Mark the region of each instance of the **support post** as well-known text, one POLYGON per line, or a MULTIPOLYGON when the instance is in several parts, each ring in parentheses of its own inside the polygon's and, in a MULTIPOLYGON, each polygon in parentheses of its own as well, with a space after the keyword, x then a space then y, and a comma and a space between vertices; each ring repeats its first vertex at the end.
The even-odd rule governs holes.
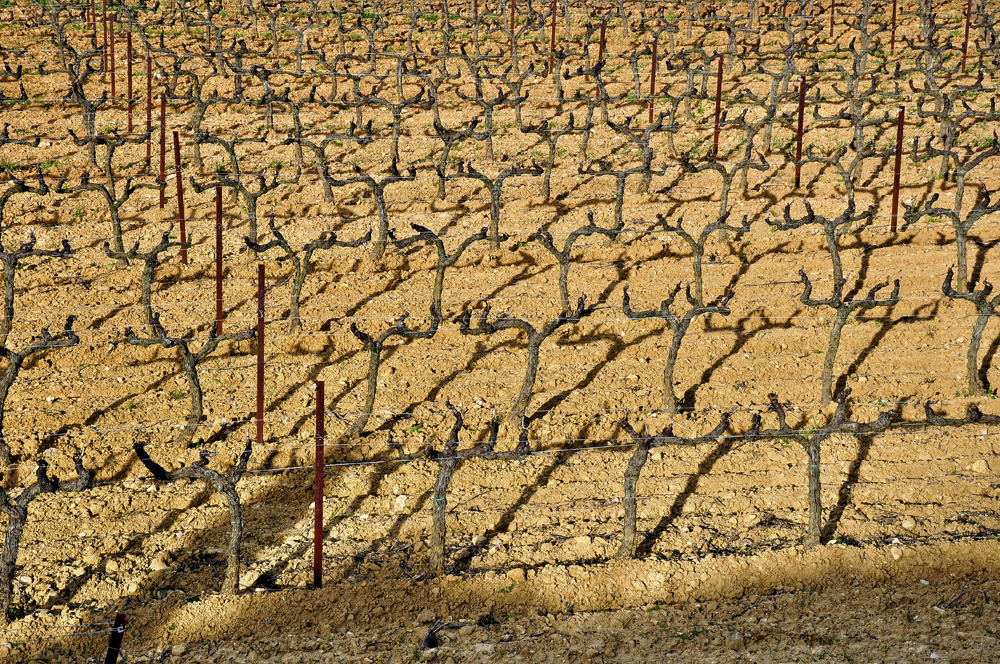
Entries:
POLYGON ((159 205, 160 209, 164 209, 166 200, 165 189, 165 175, 166 133, 166 104, 165 93, 161 93, 160 98, 160 117, 159 140, 160 153, 159 168, 159 180, 164 183, 164 187, 160 189, 160 194, 159 205))
POLYGON ((904 120, 905 110, 905 106, 900 106, 898 112, 896 146, 895 163, 892 206, 891 225, 891 232, 896 234, 897 230, 898 210, 901 166, 904 120))
POLYGON ((180 155, 179 140, 179 134, 176 130, 172 132, 175 166, 175 174, 177 195, 178 215, 181 247, 180 250, 182 265, 188 265, 188 259, 186 225, 183 191, 183 182, 180 155))
POLYGON ((258 266, 257 338, 256 367, 257 371, 256 380, 256 441, 258 448, 262 448, 264 441, 264 355, 265 333, 265 265, 261 262, 258 266))
POLYGON ((223 310, 222 287, 223 266, 222 261, 223 246, 222 235, 223 226, 222 217, 222 187, 216 187, 216 268, 216 318, 215 323, 217 336, 222 336, 223 310))
POLYGON ((554 71, 554 61, 555 63, 554 55, 555 47, 556 25, 557 0, 552 0, 551 9, 551 26, 550 49, 549 67, 548 74, 552 75, 554 71))
POLYGON ((127 53, 126 72, 127 76, 126 89, 128 101, 127 102, 127 131, 131 134, 133 130, 133 104, 132 100, 133 90, 133 70, 132 61, 133 57, 132 42, 132 34, 130 28, 127 34, 127 53))
POLYGON ((652 48, 652 64, 650 78, 650 91, 649 114, 649 122, 652 123, 653 121, 655 101, 655 87, 657 68, 657 57, 658 35, 654 37, 652 48))
POLYGON ((115 12, 113 11, 109 17, 109 30, 110 36, 109 40, 110 54, 111 93, 112 98, 116 98, 116 69, 115 46, 115 33, 114 29, 115 23, 115 12))
POLYGON ((102 0, 102 32, 103 36, 102 49, 102 81, 106 74, 108 69, 108 32, 107 9, 107 5, 106 0, 102 0))
POLYGON ((324 475, 325 449, 325 400, 324 381, 316 381, 316 417, 315 456, 314 501, 315 505, 314 522, 314 541, 313 564, 314 588, 322 588, 322 557, 323 523, 324 475))
POLYGON ((895 51, 896 32, 897 12, 897 6, 898 0, 893 0, 890 33, 890 55, 894 57, 895 51))
POLYGON ((509 26, 511 34, 511 57, 514 56, 516 39, 514 30, 515 28, 515 0, 510 0, 510 7, 509 26))
POLYGON ((119 656, 124 633, 127 627, 127 615, 119 612, 116 615, 109 640, 109 644, 105 660, 105 664, 117 664, 119 656))
POLYGON ((972 6, 972 0, 968 0, 967 4, 964 37, 962 53, 961 73, 966 73, 967 56, 969 40, 972 6))
POLYGON ((152 73, 151 56, 147 52, 146 67, 146 131, 147 135, 146 140, 146 172, 151 171, 151 140, 152 118, 152 97, 151 93, 152 87, 152 73))
POLYGON ((718 159, 719 147, 720 124, 721 108, 721 97, 723 74, 723 70, 724 56, 720 52, 718 58, 717 84, 716 89, 716 100, 714 124, 713 155, 718 159))
POLYGON ((800 188, 801 166, 802 150, 803 142, 804 120, 805 95, 806 91, 806 80, 804 76, 801 79, 800 84, 798 110, 797 139, 795 174, 795 188, 800 188))
POLYGON ((605 46, 606 18, 603 18, 601 22, 599 47, 598 62, 599 64, 604 62, 605 46))

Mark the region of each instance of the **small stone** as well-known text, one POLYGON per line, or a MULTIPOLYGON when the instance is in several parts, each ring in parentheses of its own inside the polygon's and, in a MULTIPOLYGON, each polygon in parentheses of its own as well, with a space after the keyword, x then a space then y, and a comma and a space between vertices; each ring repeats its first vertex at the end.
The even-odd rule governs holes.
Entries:
POLYGON ((520 568, 515 568, 507 571, 507 578, 514 582, 523 583, 526 579, 525 573, 524 569, 520 568))
POLYGON ((162 552, 153 558, 150 564, 150 569, 155 572, 159 571, 163 571, 169 568, 170 558, 165 552, 162 552))
POLYGON ((435 660, 437 656, 438 652, 438 648, 434 648, 424 651, 421 655, 421 661, 429 662, 435 660))
POLYGON ((484 544, 488 541, 486 537, 484 536, 476 536, 473 540, 473 544, 477 546, 483 545, 484 544))
POLYGON ((911 517, 906 517, 901 524, 902 528, 908 531, 912 531, 916 528, 916 524, 915 520, 911 517))
POLYGON ((429 623, 435 620, 436 616, 434 612, 429 608, 424 608, 417 617, 417 621, 421 623, 429 623))
POLYGON ((87 555, 82 558, 84 564, 88 567, 96 567, 100 561, 100 557, 96 555, 87 555))
POLYGON ((742 651, 746 648, 744 636, 739 632, 731 632, 726 635, 726 647, 731 650, 738 651, 742 651))
POLYGON ((979 474, 985 474, 989 472, 990 468, 988 463, 985 459, 981 459, 972 464, 971 470, 979 474))
POLYGON ((902 550, 898 547, 894 546, 890 548, 890 552, 894 560, 899 560, 902 556, 902 550))
POLYGON ((867 378, 866 376, 860 376, 857 378, 857 382, 860 383, 866 383, 868 379, 867 378))
POLYGON ((475 629, 474 625, 464 625, 458 630, 459 636, 467 636, 473 633, 474 629, 475 629))
POLYGON ((113 560, 108 560, 105 565, 105 571, 108 573, 116 573, 119 569, 119 563, 113 560))

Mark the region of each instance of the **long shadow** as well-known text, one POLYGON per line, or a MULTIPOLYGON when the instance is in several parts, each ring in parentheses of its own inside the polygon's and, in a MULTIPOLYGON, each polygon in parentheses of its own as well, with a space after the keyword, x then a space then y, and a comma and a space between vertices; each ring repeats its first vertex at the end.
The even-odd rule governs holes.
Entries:
MULTIPOLYGON (((343 313, 339 318, 343 319, 352 317, 363 307, 376 298, 392 290, 395 284, 391 280, 387 280, 382 289, 365 297, 343 313)), ((274 398, 267 406, 266 411, 271 412, 276 411, 281 405, 295 394, 300 389, 302 382, 291 386, 282 394, 274 398)), ((331 349, 320 354, 320 361, 315 363, 308 376, 306 381, 314 381, 335 351, 332 347, 331 349)))
MULTIPOLYGON (((554 452, 550 463, 543 468, 533 483, 523 488, 521 493, 517 499, 501 516, 497 523, 483 535, 487 543, 480 546, 487 547, 489 541, 499 534, 507 532, 518 512, 550 479, 553 473, 577 452, 577 450, 562 450, 554 452)), ((577 438, 581 440, 587 439, 592 424, 588 423, 579 433, 577 438)), ((471 560, 471 555, 464 560, 471 560)))
MULTIPOLYGON (((755 312, 762 312, 763 308, 750 312, 750 316, 741 317, 737 322, 736 329, 737 339, 731 350, 714 361, 703 373, 701 379, 686 390, 680 401, 679 408, 693 411, 695 393, 700 386, 707 384, 717 369, 723 365, 726 360, 739 352, 753 336, 765 330, 772 329, 791 329, 796 312, 789 316, 785 324, 771 323, 770 317, 762 316, 764 323, 756 329, 748 333, 745 328, 755 312)), ((766 254, 761 254, 751 260, 741 260, 739 269, 733 275, 724 292, 728 292, 734 290, 741 278, 747 274, 751 266, 757 263, 766 254)), ((705 331, 728 329, 733 328, 715 328, 712 323, 712 316, 708 315, 705 320, 705 331)), ((781 250, 790 243, 784 242, 778 245, 777 249, 781 250)))
POLYGON ((858 451, 848 470, 847 476, 841 484, 838 493, 838 500, 831 510, 827 521, 821 531, 821 541, 825 542, 831 539, 839 526, 843 513, 851 502, 852 487, 859 481, 861 467, 867 458, 874 440, 874 435, 858 436, 858 451))
POLYGON ((977 247, 972 270, 969 279, 971 284, 977 284, 981 278, 989 250, 1000 244, 1000 240, 986 241, 980 240, 976 238, 969 238, 977 247))
POLYGON ((687 500, 694 494, 702 477, 710 473, 716 462, 728 453, 732 448, 736 439, 731 437, 727 437, 713 449, 711 453, 702 460, 695 473, 690 475, 683 490, 676 497, 669 513, 661 518, 653 530, 645 534, 637 547, 636 557, 642 557, 650 554, 656 541, 682 513, 687 500))
POLYGON ((706 324, 706 329, 724 330, 735 331, 736 341, 730 350, 716 359, 711 365, 706 368, 698 381, 687 388, 680 400, 679 409, 683 411, 692 411, 695 407, 695 395, 699 387, 706 385, 717 370, 731 357, 739 353, 752 338, 764 331, 783 329, 789 330, 795 327, 794 321, 799 314, 798 309, 788 315, 784 323, 763 314, 764 308, 749 311, 749 315, 738 320, 735 328, 710 328, 706 324), (751 321, 758 313, 762 322, 752 330, 748 329, 751 321))
POLYGON ((877 348, 884 337, 897 325, 913 323, 923 320, 933 320, 936 316, 940 303, 940 299, 934 302, 921 305, 913 314, 902 316, 898 319, 890 321, 886 317, 891 314, 893 307, 888 308, 884 317, 880 317, 881 323, 878 331, 869 343, 855 358, 843 374, 839 376, 834 389, 834 393, 844 390, 847 384, 848 376, 853 375, 872 352, 877 348), (930 308, 928 315, 920 313, 930 308))
POLYGON ((990 384, 987 378, 989 372, 993 365, 994 359, 1000 350, 1000 334, 994 338, 984 356, 979 373, 985 389, 990 389, 990 384))
MULTIPOLYGON (((102 416, 143 393, 155 390, 179 374, 175 373, 165 376, 146 387, 144 391, 123 397, 102 409, 95 411, 79 425, 68 425, 48 435, 44 440, 43 448, 55 446, 61 436, 72 430, 81 430, 92 425, 102 416)), ((162 532, 171 528, 176 521, 190 509, 195 509, 205 504, 211 497, 213 492, 207 486, 198 493, 189 507, 181 509, 165 509, 170 515, 150 529, 150 533, 162 532)), ((79 577, 75 577, 60 592, 60 601, 72 601, 75 596, 92 577, 91 573, 79 577)), ((150 535, 140 534, 128 541, 119 552, 108 556, 111 559, 120 559, 129 554, 141 553, 143 545, 150 535)), ((136 460, 135 455, 130 455, 127 463, 121 466, 112 476, 102 480, 102 484, 116 484, 126 478, 134 467, 136 460)), ((216 529, 205 530, 199 539, 203 541, 213 537, 216 529)), ((232 423, 238 425, 243 423, 232 423)))
MULTIPOLYGON (((629 344, 624 344, 621 338, 615 334, 605 334, 592 335, 571 341, 563 340, 560 345, 576 345, 598 341, 610 341, 611 347, 603 360, 599 362, 588 371, 584 378, 579 381, 572 387, 555 394, 537 408, 528 420, 532 422, 537 415, 549 412, 565 400, 572 393, 589 385, 606 365, 613 361, 629 346, 637 344, 660 332, 654 329, 638 337, 629 344)), ((607 285, 601 293, 597 296, 595 304, 589 307, 589 312, 593 312, 598 305, 605 303, 613 290, 621 283, 627 279, 628 270, 623 262, 617 260, 614 264, 616 271, 616 278, 607 285)))
MULTIPOLYGON (((189 545, 193 548, 200 548, 207 542, 225 538, 221 530, 228 522, 221 514, 218 523, 201 530, 195 541, 189 545)), ((248 511, 253 505, 268 504, 274 499, 279 498, 284 491, 281 487, 273 486, 255 500, 244 503, 244 509, 248 511)), ((223 427, 210 438, 211 442, 220 442, 251 420, 246 419, 233 422, 223 427)), ((130 395, 118 400, 103 410, 94 413, 80 426, 85 427, 92 424, 101 416, 110 410, 120 406, 138 395, 130 395)), ((150 531, 161 532, 170 528, 186 511, 186 510, 172 510, 170 516, 150 531)), ((131 540, 116 557, 140 551, 148 535, 141 535, 131 540)), ((134 455, 130 455, 129 462, 119 469, 109 481, 114 482, 126 477, 134 467, 136 462, 134 455)), ((89 574, 77 579, 63 592, 71 599, 88 580, 89 574)), ((200 491, 195 500, 195 507, 203 505, 214 493, 207 488, 200 491)), ((269 404, 269 411, 275 410, 283 399, 287 399, 296 390, 291 387, 286 394, 269 404)), ((160 386, 178 374, 174 373, 163 377, 158 381, 146 388, 147 392, 160 386)), ((360 302, 344 315, 351 316, 371 297, 360 302)), ((316 376, 324 365, 321 361, 314 370, 316 376)), ((327 481, 336 482, 336 475, 328 474, 327 481)), ((265 460, 265 465, 273 457, 274 451, 265 460)), ((325 356, 333 355, 332 348, 325 356)), ((337 521, 332 519, 329 529, 337 521)), ((288 558, 285 565, 293 558, 288 558)))

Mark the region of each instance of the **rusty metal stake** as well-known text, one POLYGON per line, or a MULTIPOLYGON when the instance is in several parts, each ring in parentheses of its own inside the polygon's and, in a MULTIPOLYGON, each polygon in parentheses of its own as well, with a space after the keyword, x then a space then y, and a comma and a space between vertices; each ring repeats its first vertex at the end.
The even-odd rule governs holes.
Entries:
POLYGON ((905 106, 900 106, 898 114, 895 163, 891 223, 891 233, 897 233, 898 208, 901 168, 904 120, 905 110, 905 106))
POLYGON ((147 83, 146 90, 146 151, 146 172, 151 171, 151 141, 152 119, 152 98, 151 94, 152 84, 152 73, 151 56, 147 53, 146 66, 146 79, 147 83))
POLYGON ((650 78, 650 91, 649 114, 649 123, 653 122, 655 99, 655 85, 657 69, 657 57, 658 35, 654 37, 652 48, 652 64, 650 78))
POLYGON ((514 30, 515 28, 515 0, 511 0, 510 5, 510 17, 509 15, 511 38, 511 57, 514 57, 516 39, 514 30))
POLYGON ((325 402, 324 381, 316 381, 316 415, 315 458, 314 501, 315 505, 314 524, 314 553, 313 558, 314 588, 322 588, 322 555, 323 521, 324 477, 325 445, 325 402))
POLYGON ((132 134, 133 128, 133 104, 132 100, 133 90, 133 84, 132 80, 133 72, 132 61, 133 57, 132 44, 132 34, 130 28, 127 34, 127 60, 126 64, 127 74, 127 81, 126 85, 127 89, 127 123, 128 133, 132 134))
POLYGON ((215 323, 217 336, 222 334, 223 312, 222 283, 223 270, 222 259, 223 247, 222 232, 223 228, 222 217, 222 187, 216 187, 216 289, 216 318, 215 323))
POLYGON ((796 152, 795 179, 795 188, 800 187, 801 164, 803 140, 804 120, 805 95, 806 91, 806 82, 805 77, 802 77, 800 83, 798 111, 797 145, 796 152))
POLYGON ((894 55, 895 53, 896 30, 897 12, 897 4, 898 0, 893 0, 892 11, 890 35, 890 55, 894 55))
POLYGON ((601 20, 600 37, 598 63, 601 64, 604 62, 605 44, 606 18, 601 20))
POLYGON ((548 75, 552 75, 554 71, 554 60, 556 29, 556 22, 557 0, 552 0, 551 10, 552 18, 550 44, 550 53, 548 75))
POLYGON ((258 266, 257 342, 256 365, 257 370, 256 383, 256 443, 260 449, 264 443, 264 355, 265 333, 265 265, 261 262, 258 266))
POLYGON ((159 172, 159 179, 163 186, 160 190, 160 194, 159 205, 160 209, 164 209, 166 201, 165 190, 165 175, 166 133, 166 104, 165 93, 161 93, 160 98, 160 122, 159 137, 160 149, 159 172))
POLYGON ((106 73, 108 68, 108 42, 107 7, 106 0, 102 0, 102 32, 103 36, 102 55, 102 80, 106 73))
POLYGON ((966 66, 970 29, 972 6, 972 0, 968 0, 966 14, 964 38, 962 53, 962 59, 961 70, 963 74, 966 73, 966 66))
POLYGON ((179 142, 179 134, 177 130, 172 132, 175 166, 175 174, 176 184, 181 247, 180 249, 181 261, 183 265, 188 265, 188 260, 186 226, 183 192, 183 182, 181 166, 179 142))
POLYGON ((111 84, 111 94, 112 98, 116 98, 116 77, 115 36, 114 30, 115 22, 115 12, 113 11, 109 17, 110 49, 110 62, 111 84))
POLYGON ((720 119, 721 113, 721 97, 723 74, 723 60, 724 56, 720 53, 718 56, 718 68, 717 77, 716 100, 714 126, 713 150, 713 154, 717 159, 719 150, 720 119))
POLYGON ((105 664, 116 664, 118 660, 124 633, 127 627, 128 622, 126 614, 118 612, 116 615, 111 632, 108 649, 106 655, 105 664))

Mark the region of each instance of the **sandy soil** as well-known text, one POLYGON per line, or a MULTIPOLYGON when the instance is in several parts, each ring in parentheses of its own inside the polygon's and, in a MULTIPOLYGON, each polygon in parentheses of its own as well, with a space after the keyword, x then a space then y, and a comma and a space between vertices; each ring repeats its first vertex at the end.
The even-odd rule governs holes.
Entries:
MULTIPOLYGON (((560 242, 592 213, 606 227, 614 217, 614 180, 578 174, 580 134, 561 139, 549 201, 539 197, 539 178, 515 177, 504 186, 501 230, 511 236, 499 250, 476 242, 446 274, 443 324, 433 340, 388 343, 372 419, 360 440, 342 436, 363 405, 368 356, 349 329, 352 322, 374 336, 407 312, 414 327, 427 326, 435 254, 421 243, 372 261, 368 247, 322 251, 303 291, 301 331, 287 331, 290 265, 246 250, 247 216, 240 202, 225 197, 225 331, 246 330, 255 320, 257 262, 267 269, 266 440, 239 486, 246 524, 240 597, 220 597, 228 520, 222 500, 197 482, 153 483, 131 450, 138 439, 169 469, 193 462, 198 452, 170 442, 189 412, 188 392, 174 352, 117 345, 129 327, 143 333, 138 265, 124 266, 102 252, 110 227, 107 206, 95 194, 16 196, 7 207, 3 244, 10 251, 34 233, 46 249, 69 237, 74 260, 28 259, 17 273, 13 348, 76 314, 81 344, 28 360, 7 399, 5 434, 17 458, 3 480, 8 488, 27 485, 42 454, 61 478, 73 477, 71 456, 82 449, 99 485, 85 493, 44 495, 32 503, 14 584, 19 616, 0 635, 0 661, 103 661, 107 625, 117 608, 131 617, 124 650, 129 661, 409 661, 986 662, 996 658, 1000 562, 1000 447, 994 427, 915 428, 873 437, 836 436, 823 445, 824 546, 805 551, 806 457, 795 443, 725 437, 708 444, 655 450, 639 481, 639 560, 615 561, 622 521, 622 475, 632 448, 619 420, 692 437, 705 434, 729 411, 738 434, 777 392, 796 426, 820 426, 833 412, 819 403, 819 377, 831 324, 831 311, 800 304, 799 268, 808 272, 820 297, 831 291, 831 265, 824 238, 813 228, 784 233, 772 227, 787 205, 800 216, 804 194, 819 214, 842 213, 846 192, 831 169, 804 167, 804 191, 792 188, 792 168, 777 150, 729 198, 733 220, 747 215, 753 230, 739 238, 713 235, 706 249, 705 294, 711 300, 733 286, 732 314, 698 318, 681 347, 674 388, 687 406, 675 417, 663 411, 662 374, 671 335, 662 320, 628 320, 621 308, 626 283, 635 309, 652 309, 692 273, 688 245, 656 227, 657 212, 696 230, 719 215, 717 173, 683 174, 660 135, 653 140, 665 170, 641 196, 630 178, 622 216, 630 233, 615 243, 589 236, 573 246, 569 297, 585 293, 594 311, 546 340, 529 412, 531 455, 517 462, 470 460, 457 468, 448 496, 448 575, 427 576, 433 462, 393 463, 389 435, 409 452, 445 441, 453 422, 446 400, 464 412, 463 444, 486 439, 488 420, 509 410, 525 368, 525 335, 462 336, 454 318, 483 304, 540 325, 559 314, 558 263, 529 235, 543 227, 560 242), (311 590, 313 417, 316 380, 326 381, 328 446, 325 488, 324 590, 311 590), (424 639, 437 626, 437 648, 424 639)), ((888 233, 892 159, 871 159, 856 190, 861 205, 878 204, 878 215, 840 240, 848 286, 863 293, 882 280, 901 279, 902 302, 852 319, 844 331, 834 375, 853 391, 853 415, 866 421, 893 403, 917 421, 928 399, 949 416, 961 416, 970 403, 1000 413, 991 397, 966 392, 965 357, 975 309, 940 295, 944 274, 955 261, 954 230, 942 219, 888 233)), ((432 228, 452 249, 489 220, 489 193, 468 179, 450 181, 446 200, 438 200, 430 110, 407 115, 400 160, 419 168, 416 180, 387 188, 389 215, 400 238, 413 222, 432 228)), ((153 304, 171 334, 205 340, 214 312, 214 200, 187 188, 192 250, 188 267, 172 252, 156 273, 153 304)), ((309 171, 260 201, 262 240, 268 214, 294 246, 334 229, 342 240, 361 237, 378 217, 374 201, 361 185, 339 188, 327 203, 316 173, 309 171)), ((207 408, 195 442, 214 451, 211 467, 228 469, 254 427, 243 422, 254 407, 254 348, 228 342, 200 367, 207 408)), ((80 124, 78 110, 62 103, 37 101, 0 114, 15 136, 45 135, 40 148, 0 147, 16 173, 78 178, 87 169, 84 155, 62 132, 80 124)), ((463 143, 452 153, 493 175, 515 159, 544 159, 548 149, 517 129, 512 110, 502 108, 494 118, 497 164, 485 161, 482 144, 463 143)), ((176 216, 171 179, 164 211, 154 191, 138 191, 122 209, 126 245, 151 246, 176 216)), ((934 176, 938 164, 904 161, 902 198, 912 203, 939 192, 944 206, 954 200, 954 185, 934 176)), ((331 152, 343 178, 352 162, 382 172, 388 151, 387 112, 365 109, 381 136, 369 146, 331 152)), ((246 162, 261 170, 278 160, 291 178, 296 155, 281 143, 292 122, 280 112, 266 142, 247 145, 246 162)), ((990 279, 1000 232, 995 214, 977 223, 970 251, 971 280, 990 279)), ((263 134, 263 110, 219 105, 205 120, 211 132, 263 134)), ((605 125, 591 134, 588 157, 633 166, 636 154, 605 125)), ((679 150, 701 145, 711 136, 711 99, 675 139, 679 150)), ((533 78, 525 118, 555 116, 552 81, 533 78)), ((829 148, 850 136, 840 124, 813 122, 806 141, 829 148)), ((64 95, 64 75, 25 77, 32 98, 64 95)), ((345 128, 354 111, 304 110, 305 125, 345 128)), ((142 145, 122 148, 115 158, 120 174, 142 170, 142 145)), ((721 140, 728 164, 740 158, 746 134, 729 128, 721 140)), ((206 145, 204 173, 186 165, 192 148, 181 153, 189 175, 206 181, 223 154, 206 145)), ((1000 381, 991 359, 1000 343, 991 322, 982 353, 992 385, 1000 381)), ((448 127, 468 122, 476 111, 456 102, 440 109, 448 127)), ((960 134, 966 146, 991 135, 996 123, 981 122, 960 134)), ((101 111, 98 127, 125 127, 123 107, 101 111)), ((974 173, 990 190, 999 186, 993 159, 974 173)), ((726 96, 764 83, 734 72, 726 96)), ((629 53, 638 43, 613 33, 608 53, 629 53)), ((930 135, 931 123, 911 117, 907 138, 930 135)), ((51 51, 51 43, 27 30, 19 44, 51 51)), ((497 449, 512 449, 519 431, 504 424, 497 449)), ((639 103, 621 103, 612 116, 646 115, 639 103)), ((310 84, 280 74, 274 81, 305 94, 310 84)), ((787 143, 791 130, 775 126, 775 143, 787 143)), ((183 104, 169 126, 185 130, 183 104)), ((630 86, 626 62, 615 90, 630 86)), ((4 94, 18 95, 18 83, 5 80, 4 94)), ((877 140, 891 145, 890 121, 877 140)))

